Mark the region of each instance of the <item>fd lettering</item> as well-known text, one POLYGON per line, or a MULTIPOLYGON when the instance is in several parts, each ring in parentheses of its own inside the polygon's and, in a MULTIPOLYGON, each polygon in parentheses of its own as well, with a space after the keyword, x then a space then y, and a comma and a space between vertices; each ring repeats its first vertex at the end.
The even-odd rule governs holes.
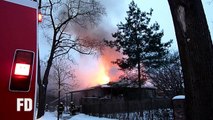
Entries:
POLYGON ((27 111, 31 111, 32 109, 32 99, 30 98, 17 98, 17 111, 21 111, 22 110, 27 111))

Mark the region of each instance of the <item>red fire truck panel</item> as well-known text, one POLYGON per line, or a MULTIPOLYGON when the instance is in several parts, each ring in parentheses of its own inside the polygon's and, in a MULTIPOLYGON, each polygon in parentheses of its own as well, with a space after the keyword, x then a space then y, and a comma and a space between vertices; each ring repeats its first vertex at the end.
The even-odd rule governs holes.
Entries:
POLYGON ((27 0, 9 0, 5 1, 0 1, 0 97, 0 120, 31 120, 35 118, 35 91, 36 86, 37 52, 37 3, 33 1, 27 0))

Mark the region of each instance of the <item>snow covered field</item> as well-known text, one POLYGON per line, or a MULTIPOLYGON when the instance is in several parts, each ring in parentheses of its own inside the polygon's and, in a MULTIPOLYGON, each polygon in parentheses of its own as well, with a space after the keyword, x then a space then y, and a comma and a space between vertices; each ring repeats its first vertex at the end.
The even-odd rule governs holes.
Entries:
MULTIPOLYGON (((159 110, 144 111, 143 113, 143 117, 142 117, 136 112, 129 113, 129 115, 128 115, 130 120, 135 120, 139 119, 148 120, 173 120, 173 113, 171 109, 167 109, 161 110, 163 109, 157 109, 159 110), (165 111, 166 110, 168 114, 166 116, 165 111)), ((80 113, 80 114, 73 116, 68 115, 70 114, 63 114, 63 117, 59 119, 62 120, 113 120, 126 119, 127 117, 127 113, 124 113, 113 117, 115 117, 118 119, 112 119, 101 117, 100 118, 98 117, 91 116, 80 113)), ((46 112, 44 116, 41 118, 36 120, 57 120, 57 113, 55 112, 46 112)))
MULTIPOLYGON (((87 115, 83 114, 79 114, 71 117, 69 114, 63 114, 63 118, 59 120, 117 120, 115 119, 101 118, 87 115)), ((41 118, 36 120, 56 120, 57 118, 57 116, 55 112, 46 112, 44 116, 41 118)))

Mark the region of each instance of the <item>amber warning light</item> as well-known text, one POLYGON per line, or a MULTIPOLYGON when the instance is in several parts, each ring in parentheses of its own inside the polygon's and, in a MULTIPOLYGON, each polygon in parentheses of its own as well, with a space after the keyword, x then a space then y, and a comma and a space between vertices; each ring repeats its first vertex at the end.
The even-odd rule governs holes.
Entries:
POLYGON ((28 91, 30 89, 30 85, 32 74, 33 62, 34 56, 34 52, 30 51, 22 50, 16 50, 15 52, 14 59, 12 67, 10 83, 10 87, 9 87, 11 91, 28 91))

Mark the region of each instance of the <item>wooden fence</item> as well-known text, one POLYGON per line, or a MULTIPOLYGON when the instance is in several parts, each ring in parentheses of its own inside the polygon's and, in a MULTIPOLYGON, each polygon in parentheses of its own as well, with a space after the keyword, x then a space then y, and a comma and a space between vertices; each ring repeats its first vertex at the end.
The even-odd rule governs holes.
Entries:
POLYGON ((171 108, 172 106, 171 99, 144 99, 140 101, 138 100, 120 100, 102 99, 95 99, 91 100, 87 99, 83 99, 85 100, 82 100, 82 112, 86 114, 97 115, 97 114, 101 116, 103 114, 109 114, 120 113, 124 113, 139 112, 148 110, 161 109, 171 108))

